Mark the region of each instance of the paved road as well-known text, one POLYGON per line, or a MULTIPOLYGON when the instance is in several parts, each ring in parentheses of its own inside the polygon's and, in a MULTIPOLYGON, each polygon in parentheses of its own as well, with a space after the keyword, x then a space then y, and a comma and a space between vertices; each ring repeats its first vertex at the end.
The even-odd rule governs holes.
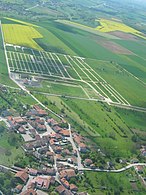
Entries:
POLYGON ((14 169, 9 167, 8 167, 4 165, 0 165, 0 169, 2 170, 2 169, 13 172, 14 173, 18 172, 14 169))
POLYGON ((136 168, 135 166, 135 170, 138 176, 145 186, 146 186, 146 182, 143 177, 139 174, 137 169, 136 168))
POLYGON ((29 174, 29 178, 26 184, 26 186, 25 184, 22 190, 22 192, 26 191, 28 187, 28 185, 29 185, 31 180, 32 180, 34 176, 30 176, 29 174))
POLYGON ((146 166, 146 163, 137 163, 133 164, 130 164, 125 167, 121 168, 122 169, 113 170, 99 169, 84 168, 83 168, 79 170, 86 171, 91 171, 100 172, 104 172, 119 173, 125 171, 133 167, 138 166, 146 166))
POLYGON ((146 112, 146 108, 129 105, 126 105, 120 104, 113 102, 112 101, 109 105, 121 108, 125 109, 130 110, 141 112, 146 112))
POLYGON ((71 125, 69 124, 70 137, 66 139, 68 139, 71 143, 74 151, 75 149, 77 152, 77 163, 78 169, 82 169, 83 167, 82 163, 81 162, 81 158, 78 148, 77 148, 72 136, 71 129, 71 125))

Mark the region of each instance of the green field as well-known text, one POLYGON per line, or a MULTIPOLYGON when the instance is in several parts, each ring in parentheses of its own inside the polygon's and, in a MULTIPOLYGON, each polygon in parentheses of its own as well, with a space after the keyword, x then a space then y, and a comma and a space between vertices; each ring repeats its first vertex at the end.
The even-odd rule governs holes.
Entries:
POLYGON ((72 50, 62 41, 56 36, 48 30, 44 28, 37 28, 38 32, 44 37, 40 39, 36 39, 36 41, 44 50, 57 53, 61 53, 75 55, 75 51, 74 53, 73 50, 72 50))
MULTIPOLYGON (((7 132, 7 130, 2 131, 4 132, 0 132, 0 164, 9 166, 14 164, 18 157, 19 155, 19 157, 23 157, 24 155, 24 151, 21 149, 20 144, 20 136, 16 134, 9 132, 7 132)), ((2 124, 1 122, 0 125, 2 124)))
POLYGON ((88 98, 83 89, 80 85, 75 85, 73 82, 72 84, 60 82, 54 82, 45 81, 41 83, 42 87, 37 88, 29 87, 28 88, 32 91, 48 93, 48 95, 50 94, 64 96, 77 97, 88 98))
POLYGON ((146 97, 146 93, 145 86, 140 82, 128 73, 123 70, 118 64, 107 62, 94 60, 88 59, 85 61, 97 72, 109 83, 123 96, 127 99, 130 104, 139 106, 146 107, 146 100, 145 102, 146 97))
POLYGON ((64 102, 75 112, 79 114, 77 115, 90 126, 96 133, 97 130, 97 133, 101 136, 98 138, 94 138, 95 143, 104 149, 105 151, 110 153, 116 157, 120 156, 125 157, 131 156, 132 155, 131 151, 132 151, 133 144, 130 140, 132 135, 129 129, 125 123, 118 117, 113 109, 109 109, 106 105, 93 102, 77 100, 69 100, 64 102), (112 140, 111 136, 113 134, 114 138, 112 140))
POLYGON ((106 61, 90 59, 88 58, 86 59, 74 57, 67 55, 59 54, 48 52, 43 52, 35 50, 30 50, 24 51, 21 47, 15 49, 11 46, 7 46, 7 54, 10 70, 13 72, 30 74, 39 75, 43 76, 49 79, 57 79, 57 82, 50 87, 50 88, 43 86, 43 88, 31 88, 31 90, 35 90, 41 92, 61 95, 76 96, 76 97, 97 98, 97 100, 99 96, 109 97, 112 101, 117 102, 124 104, 130 104, 143 107, 146 107, 145 98, 146 98, 145 87, 141 80, 137 80, 131 73, 126 71, 121 65, 116 63, 112 61, 106 61), (78 89, 82 87, 81 91, 74 88, 70 89, 66 86, 70 83, 69 82, 78 86, 78 89), (66 80, 66 85, 60 85, 59 82, 64 82, 64 77, 66 80))
POLYGON ((138 181, 138 178, 134 171, 130 170, 123 173, 118 174, 114 173, 110 174, 106 173, 86 172, 85 171, 85 175, 83 178, 78 184, 81 191, 84 190, 85 186, 88 193, 94 195, 100 194, 101 195, 110 194, 114 195, 112 194, 130 195, 128 194, 135 195, 144 195, 145 193, 145 189, 142 184, 138 181), (132 179, 136 180, 134 181, 136 182, 131 183, 132 179), (115 187, 116 185, 116 189, 115 187))

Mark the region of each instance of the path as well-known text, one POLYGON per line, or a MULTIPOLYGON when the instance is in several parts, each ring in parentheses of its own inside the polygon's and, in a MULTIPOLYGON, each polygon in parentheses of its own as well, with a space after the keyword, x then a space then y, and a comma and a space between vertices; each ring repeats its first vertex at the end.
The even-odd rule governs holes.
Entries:
POLYGON ((80 169, 80 171, 91 171, 100 172, 104 172, 119 173, 125 171, 133 167, 138 166, 146 166, 146 163, 137 163, 133 164, 130 164, 125 167, 124 167, 120 169, 113 170, 105 169, 98 169, 84 168, 80 169))

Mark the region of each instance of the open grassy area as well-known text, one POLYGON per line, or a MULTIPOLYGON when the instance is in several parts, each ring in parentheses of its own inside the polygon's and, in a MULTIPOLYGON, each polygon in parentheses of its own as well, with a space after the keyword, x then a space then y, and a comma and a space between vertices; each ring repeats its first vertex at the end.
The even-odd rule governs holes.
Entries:
POLYGON ((35 90, 39 92, 44 92, 44 93, 60 95, 64 96, 79 97, 87 98, 87 96, 84 91, 82 87, 78 85, 60 82, 53 82, 45 81, 41 83, 42 87, 37 88, 29 87, 29 89, 33 91, 34 90, 35 92, 35 90))
MULTIPOLYGON (((98 40, 102 40, 98 37, 92 36, 88 33, 80 30, 76 30, 72 27, 70 30, 62 24, 54 23, 47 23, 45 22, 41 24, 43 28, 38 28, 43 34, 44 32, 45 39, 39 38, 38 44, 43 45, 46 49, 51 51, 71 53, 74 51, 79 55, 85 57, 95 59, 106 60, 110 62, 105 62, 87 59, 86 62, 100 75, 126 99, 130 104, 144 107, 146 106, 145 102, 146 94, 143 93, 145 86, 133 77, 137 75, 139 79, 144 80, 145 71, 144 60, 136 56, 116 55, 102 46, 96 42, 96 38, 98 40), (121 68, 125 68, 130 73, 128 73, 121 68), (50 35, 51 39, 46 39, 50 35), (93 51, 89 50, 89 48, 93 48, 93 51), (72 32, 76 32, 75 36, 72 32), (131 76, 130 74, 131 72, 134 76, 131 76), (57 47, 60 45, 60 48, 57 47), (139 63, 137 62, 139 59, 139 63)), ((52 58, 51 53, 39 53, 34 50, 33 53, 30 49, 30 55, 32 56, 25 55, 25 51, 19 51, 24 55, 17 53, 8 54, 10 65, 13 71, 23 71, 28 73, 37 74, 44 74, 54 76, 67 76, 66 69, 73 78, 78 79, 80 75, 82 79, 86 81, 91 81, 89 80, 98 81, 94 78, 95 74, 94 73, 90 74, 88 70, 82 69, 83 71, 79 70, 81 65, 74 57, 73 62, 69 57, 67 61, 63 55, 58 55, 64 66, 62 66, 55 55, 54 53, 52 58), (79 74, 76 73, 73 69, 74 67, 79 74), (71 67, 70 62, 71 62, 73 67, 71 67), (55 66, 58 66, 56 70, 55 66), (14 60, 11 62, 12 58, 14 60)), ((117 100, 99 83, 97 85, 93 84, 96 89, 101 88, 100 93, 101 95, 105 94, 114 101, 117 100)), ((65 92, 68 88, 65 86, 59 87, 59 92, 55 85, 54 86, 58 95, 62 91, 63 91, 62 95, 71 94, 69 91, 66 94, 65 92)), ((49 91, 49 93, 54 93, 54 91, 49 91)), ((26 27, 32 28, 30 25, 26 27)))
POLYGON ((38 32, 43 36, 43 38, 37 39, 36 40, 37 43, 45 50, 50 52, 61 53, 73 55, 75 55, 75 51, 74 53, 73 50, 72 50, 61 40, 54 34, 49 31, 49 28, 48 30, 44 28, 37 28, 38 32))
MULTIPOLYGON (((21 140, 20 135, 18 135, 8 131, 6 129, 2 132, 0 132, 0 164, 4 165, 9 166, 13 165, 17 159, 18 155, 20 157, 24 156, 24 152, 21 147, 20 140, 21 140)), ((1 126, 1 122, 0 124, 1 126)))
POLYGON ((127 110, 116 108, 115 109, 120 117, 121 117, 122 120, 126 122, 125 123, 129 126, 128 127, 132 129, 137 129, 143 132, 146 132, 146 122, 145 117, 146 119, 146 113, 142 113, 134 111, 127 110))
POLYGON ((89 101, 73 100, 68 100, 64 102, 69 106, 70 110, 71 109, 78 114, 78 118, 79 117, 84 121, 99 134, 101 135, 97 138, 93 138, 94 142, 101 147, 107 152, 108 151, 113 155, 117 156, 130 157, 132 154, 132 150, 133 144, 131 140, 130 142, 132 134, 128 127, 120 118, 116 113, 113 108, 110 108, 103 104, 98 103, 89 101))
POLYGON ((116 40, 115 42, 128 49, 134 53, 138 56, 142 58, 146 59, 146 46, 145 41, 139 41, 125 40, 116 40))
POLYGON ((88 59, 86 60, 85 61, 100 75, 117 90, 130 104, 139 106, 146 107, 146 101, 145 103, 146 95, 145 86, 138 81, 133 77, 118 66, 118 64, 107 62, 94 60, 88 59))
POLYGON ((144 195, 146 191, 145 190, 145 189, 138 179, 138 177, 133 170, 130 170, 119 174, 115 173, 103 173, 89 172, 85 172, 84 179, 83 179, 76 185, 79 185, 79 188, 81 191, 85 189, 86 187, 86 191, 90 194, 95 195, 100 194, 98 195, 112 194, 110 195, 116 194, 127 195, 131 194, 132 195, 144 195), (133 178, 135 181, 134 183, 130 182, 133 178), (115 187, 116 185, 116 189, 115 187))

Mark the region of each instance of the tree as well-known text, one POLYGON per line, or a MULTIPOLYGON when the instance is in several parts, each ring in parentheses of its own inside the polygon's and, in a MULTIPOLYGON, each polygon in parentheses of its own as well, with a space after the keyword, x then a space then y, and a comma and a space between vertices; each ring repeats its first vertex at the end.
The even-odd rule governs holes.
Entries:
POLYGON ((2 125, 0 125, 0 133, 3 133, 5 129, 6 128, 2 125))
POLYGON ((132 139, 133 142, 138 142, 139 138, 138 137, 136 134, 134 134, 131 139, 132 139))
POLYGON ((44 105, 48 106, 46 105, 48 105, 48 102, 46 101, 44 101, 44 105))
POLYGON ((11 151, 12 150, 6 149, 5 151, 5 155, 8 156, 10 156, 12 154, 11 151))

